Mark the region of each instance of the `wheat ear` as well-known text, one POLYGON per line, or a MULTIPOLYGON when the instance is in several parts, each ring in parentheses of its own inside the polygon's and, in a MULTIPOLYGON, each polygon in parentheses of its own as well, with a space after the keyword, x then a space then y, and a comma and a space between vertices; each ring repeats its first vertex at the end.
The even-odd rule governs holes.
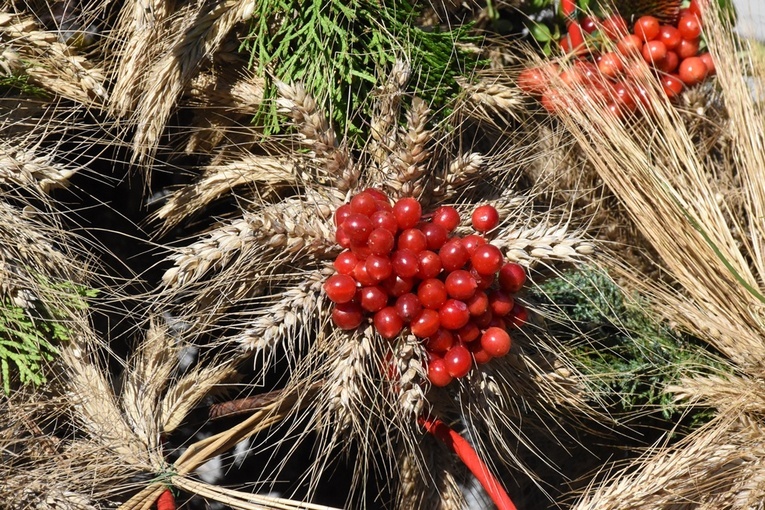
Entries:
POLYGON ((390 195, 396 197, 411 196, 420 197, 425 190, 426 161, 429 156, 427 145, 431 139, 431 132, 427 128, 430 112, 425 100, 415 96, 407 113, 407 120, 406 129, 399 137, 400 148, 391 154, 386 165, 382 166, 385 177, 383 185, 390 195))
POLYGON ((41 192, 46 194, 53 189, 66 187, 69 180, 79 169, 54 162, 53 155, 39 151, 36 147, 26 147, 23 143, 19 144, 17 140, 11 141, 0 140, 0 185, 15 185, 25 187, 37 188, 41 192))

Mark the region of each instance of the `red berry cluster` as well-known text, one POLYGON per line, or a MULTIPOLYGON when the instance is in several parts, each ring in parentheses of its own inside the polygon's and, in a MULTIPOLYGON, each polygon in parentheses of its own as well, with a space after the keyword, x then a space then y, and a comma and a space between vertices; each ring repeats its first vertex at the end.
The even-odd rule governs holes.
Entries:
MULTIPOLYGON (((527 93, 540 98, 542 106, 552 114, 572 106, 551 84, 556 76, 567 86, 581 86, 585 92, 575 106, 581 108, 599 103, 618 117, 635 112, 641 102, 646 108, 650 105, 647 93, 636 78, 642 74, 641 66, 629 57, 639 56, 648 64, 660 81, 663 90, 670 99, 677 97, 685 87, 696 85, 715 73, 715 66, 709 52, 699 54, 701 31, 701 20, 698 0, 693 0, 688 9, 682 9, 675 25, 662 24, 654 16, 643 16, 636 20, 630 35, 626 20, 617 14, 601 20, 587 15, 579 21, 579 25, 591 44, 585 43, 575 50, 578 59, 573 66, 562 71, 554 64, 524 70, 518 77, 518 86, 527 93)), ((560 40, 562 47, 570 51, 569 35, 560 40)))
POLYGON ((392 206, 386 194, 374 189, 368 189, 356 195, 335 212, 336 240, 345 250, 334 260, 335 274, 325 282, 324 291, 335 304, 332 314, 333 323, 343 330, 355 329, 370 316, 377 332, 386 339, 394 339, 408 326, 412 334, 421 339, 429 355, 428 375, 432 385, 443 386, 468 373, 473 363, 481 364, 508 353, 512 343, 506 328, 521 325, 527 320, 527 310, 514 300, 513 294, 521 290, 526 278, 524 269, 516 263, 505 263, 501 252, 481 235, 493 230, 499 224, 499 214, 493 206, 477 206, 472 215, 472 224, 477 233, 461 237, 452 234, 462 219, 455 207, 443 206, 424 218, 420 204, 415 198, 402 198, 392 206))

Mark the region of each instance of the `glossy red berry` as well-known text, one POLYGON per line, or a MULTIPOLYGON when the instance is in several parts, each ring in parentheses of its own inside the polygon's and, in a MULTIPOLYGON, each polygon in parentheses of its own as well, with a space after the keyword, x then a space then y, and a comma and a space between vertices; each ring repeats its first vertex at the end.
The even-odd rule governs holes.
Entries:
POLYGON ((372 220, 367 216, 356 213, 351 213, 343 223, 342 228, 348 235, 352 241, 360 243, 366 242, 373 228, 372 220))
POLYGON ((375 188, 367 188, 361 193, 367 194, 373 197, 377 201, 388 202, 389 198, 384 192, 375 188))
POLYGON ((370 255, 366 260, 365 264, 368 274, 377 282, 379 282, 386 279, 393 274, 393 265, 390 259, 386 256, 374 255, 370 255))
POLYGON ((660 78, 661 85, 668 98, 672 99, 678 96, 682 91, 684 87, 683 81, 681 80, 679 76, 672 74, 668 75, 662 75, 660 78))
POLYGON ((488 244, 483 246, 478 247, 470 258, 472 266, 480 275, 492 275, 498 271, 502 267, 503 257, 501 251, 493 245, 488 244))
POLYGON ((398 233, 398 224, 395 218, 392 213, 387 211, 379 210, 372 215, 370 219, 371 219, 374 228, 383 228, 389 231, 394 235, 398 233))
POLYGON ((596 17, 587 15, 580 20, 580 24, 583 31, 588 34, 591 34, 598 30, 599 21, 596 17))
POLYGON ((462 243, 470 255, 472 255, 477 247, 487 244, 487 241, 482 236, 475 234, 470 234, 462 239, 462 243))
POLYGON ((500 268, 498 277, 500 288, 505 291, 511 293, 516 293, 521 290, 526 280, 526 273, 523 267, 517 263, 507 262, 500 268))
POLYGON ((377 284, 379 281, 369 274, 366 264, 366 260, 359 260, 352 274, 353 278, 363 286, 369 286, 377 284))
POLYGON ((356 255, 359 260, 364 260, 372 254, 367 242, 358 242, 351 240, 350 248, 352 252, 356 255))
POLYGON ((460 223, 460 216, 458 211, 454 207, 448 206, 441 206, 434 212, 432 219, 432 223, 443 227, 449 232, 453 231, 460 223))
POLYGON ((508 314, 512 311, 514 304, 514 298, 507 293, 501 290, 493 290, 488 293, 489 306, 494 316, 502 317, 508 314))
POLYGON ((478 327, 483 329, 488 327, 493 319, 493 315, 491 310, 487 309, 487 311, 480 315, 474 317, 473 320, 478 327))
POLYGON ((490 205, 484 205, 476 208, 471 217, 473 227, 476 231, 484 233, 493 229, 499 224, 499 215, 497 209, 490 205))
POLYGON ((356 293, 356 280, 350 276, 342 274, 335 274, 326 281, 323 287, 325 292, 331 301, 335 303, 346 303, 352 300, 356 293))
POLYGON ((703 81, 707 76, 708 70, 703 60, 697 56, 687 58, 680 62, 678 67, 677 72, 681 80, 689 87, 697 84, 703 81))
POLYGON ((480 330, 476 324, 472 321, 469 321, 466 325, 459 329, 455 333, 456 339, 460 342, 464 344, 472 342, 479 338, 481 334, 480 330))
POLYGON ((464 377, 469 372, 472 365, 472 356, 465 346, 459 344, 454 346, 445 354, 443 359, 446 365, 446 369, 451 376, 457 378, 464 377))
POLYGON ((607 36, 610 40, 618 40, 625 36, 628 32, 627 23, 624 18, 617 14, 612 14, 603 20, 601 24, 601 29, 607 36))
POLYGON ((437 332, 426 339, 425 344, 426 349, 431 352, 443 353, 449 350, 454 345, 454 335, 452 332, 442 328, 439 328, 437 332))
POLYGON ((414 280, 410 277, 404 277, 394 274, 382 282, 381 285, 391 297, 398 297, 410 292, 414 286, 414 280))
POLYGON ((477 288, 477 281, 472 277, 468 271, 462 270, 455 270, 447 275, 445 282, 446 290, 450 297, 462 300, 467 300, 471 298, 475 295, 477 288))
POLYGON ((434 278, 423 281, 418 287, 417 295, 423 307, 429 309, 436 310, 443 306, 446 303, 448 296, 445 285, 442 281, 434 278))
POLYGON ((350 200, 351 212, 361 214, 366 216, 370 216, 377 211, 377 206, 375 197, 371 194, 366 192, 361 193, 356 195, 350 200))
POLYGON ((667 53, 667 49, 663 42, 657 40, 653 40, 645 43, 642 49, 642 55, 645 61, 649 64, 656 65, 666 58, 667 53))
POLYGON ((340 274, 351 275, 353 272, 353 270, 358 262, 358 258, 352 251, 346 250, 338 255, 333 263, 335 270, 340 274))
POLYGON ((654 39, 660 34, 660 24, 658 19, 652 16, 642 16, 636 20, 633 29, 633 33, 645 41, 649 41, 654 39))
POLYGON ((395 242, 394 235, 388 230, 384 228, 375 228, 370 234, 367 243, 370 252, 376 255, 388 255, 393 249, 395 242))
POLYGON ((418 297, 412 293, 407 293, 398 297, 395 303, 395 309, 404 322, 409 323, 422 311, 422 305, 418 297))
POLYGON ((415 318, 411 323, 410 327, 412 334, 420 338, 426 338, 431 336, 437 332, 440 326, 439 316, 437 311, 428 309, 423 309, 415 318))
POLYGON ((477 289, 483 291, 487 290, 494 282, 496 277, 496 273, 486 274, 481 274, 473 267, 469 270, 472 277, 476 280, 477 284, 477 289))
POLYGON ((509 351, 511 347, 511 339, 508 333, 503 329, 495 327, 489 327, 483 334, 480 341, 481 347, 489 354, 494 357, 498 357, 505 356, 509 351))
POLYGON ((400 333, 403 328, 403 321, 396 311, 394 307, 388 306, 375 313, 373 320, 374 327, 383 338, 389 339, 393 339, 400 333))
POLYGON ((669 25, 662 25, 657 39, 664 43, 668 50, 673 50, 678 47, 682 39, 682 36, 680 32, 676 27, 669 25))
POLYGON ((685 15, 680 18, 677 24, 677 27, 683 39, 691 40, 700 37, 701 33, 701 26, 697 17, 693 15, 685 15))
POLYGON ((700 54, 699 53, 699 58, 703 61, 708 71, 708 75, 710 76, 715 74, 716 68, 714 62, 710 53, 705 52, 700 54))
POLYGON ((388 293, 380 286, 369 286, 367 287, 363 287, 359 292, 361 299, 361 307, 368 312, 376 312, 384 308, 388 302, 388 293))
POLYGON ((421 229, 427 240, 427 248, 430 250, 437 251, 444 245, 449 238, 447 229, 440 225, 435 223, 428 223, 421 226, 421 229))
POLYGON ((335 226, 339 227, 345 222, 352 212, 350 204, 345 204, 337 208, 334 216, 335 226))
POLYGON ((399 199, 393 207, 393 213, 401 230, 415 227, 420 221, 422 210, 420 203, 416 199, 409 197, 405 198, 399 199))
POLYGON ((364 317, 362 307, 358 304, 353 302, 349 302, 335 305, 332 314, 332 320, 337 327, 344 330, 351 330, 357 328, 363 321, 364 317))
POLYGON ((454 330, 458 330, 467 324, 470 319, 470 314, 466 304, 462 301, 454 299, 449 299, 440 307, 438 313, 441 326, 447 329, 454 330))
POLYGON ((488 295, 484 291, 478 290, 473 296, 466 301, 467 306, 471 316, 480 316, 486 312, 489 308, 489 302, 488 295))
POLYGON ((479 365, 484 364, 490 361, 492 357, 489 353, 485 351, 481 345, 481 342, 473 342, 466 345, 466 346, 471 353, 475 362, 479 365))
POLYGON ((436 358, 432 358, 428 363, 428 378, 432 385, 438 387, 444 387, 452 382, 453 378, 449 373, 446 363, 443 358, 438 357, 436 358))
POLYGON ((418 268, 417 277, 422 280, 426 280, 431 278, 435 278, 441 273, 442 265, 440 257, 434 252, 427 250, 418 253, 418 268))
POLYGON ((443 245, 439 252, 439 256, 441 259, 443 269, 449 272, 463 268, 470 258, 470 255, 459 238, 452 238, 443 245))
POLYGON ((630 34, 622 38, 617 44, 617 49, 618 53, 626 56, 633 55, 637 55, 641 54, 643 47, 643 42, 637 35, 630 34))
POLYGON ((346 231, 342 227, 338 227, 335 234, 335 239, 338 245, 344 248, 350 248, 351 244, 351 240, 346 231))
POLYGON ((416 253, 410 250, 405 249, 403 250, 398 250, 394 251, 391 257, 394 272, 401 277, 409 278, 413 277, 417 274, 419 261, 416 253))
POLYGON ((686 39, 682 39, 676 50, 676 54, 677 53, 680 59, 682 59, 694 56, 698 54, 700 45, 700 38, 690 40, 686 39))
POLYGON ((398 237, 397 243, 397 247, 399 250, 404 249, 410 250, 416 254, 420 253, 428 248, 428 243, 425 234, 420 229, 414 228, 410 228, 401 232, 398 237))

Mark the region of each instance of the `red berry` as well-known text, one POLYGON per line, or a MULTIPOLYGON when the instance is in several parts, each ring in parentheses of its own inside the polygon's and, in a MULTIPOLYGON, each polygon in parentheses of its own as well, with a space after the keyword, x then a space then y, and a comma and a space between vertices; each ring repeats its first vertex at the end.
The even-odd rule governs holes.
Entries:
POLYGON ((516 293, 522 288, 526 280, 526 273, 523 267, 517 263, 507 262, 500 268, 498 277, 500 288, 505 291, 511 293, 516 293))
POLYGON ((345 222, 348 217, 352 212, 350 204, 344 204, 337 209, 334 216, 335 226, 339 227, 345 222))
POLYGON ((378 210, 375 197, 371 194, 363 192, 353 197, 350 202, 351 209, 353 213, 361 214, 368 217, 378 210))
POLYGON ((700 20, 702 19, 702 11, 703 9, 701 0, 691 0, 688 9, 688 13, 694 15, 700 20))
POLYGON ((370 252, 376 255, 388 255, 393 249, 395 242, 394 235, 388 230, 384 228, 375 228, 370 234, 367 243, 370 252))
POLYGON ((358 282, 363 286, 369 286, 377 284, 379 281, 374 278, 369 272, 367 268, 365 260, 359 260, 355 267, 352 275, 354 279, 358 282))
POLYGON ((507 326, 507 324, 505 320, 501 317, 493 316, 489 322, 487 326, 487 329, 493 327, 500 328, 498 329, 506 330, 507 326))
POLYGON ((701 26, 696 16, 692 15, 685 15, 680 18, 677 24, 677 27, 683 39, 691 40, 700 37, 701 33, 701 26))
POLYGON ((446 363, 443 358, 437 357, 439 358, 432 358, 428 364, 428 378, 432 385, 438 387, 444 387, 453 381, 453 377, 449 374, 446 363))
POLYGON ((387 305, 388 299, 388 293, 380 286, 367 286, 369 287, 364 287, 360 290, 361 302, 361 307, 368 312, 376 312, 382 309, 387 305))
POLYGON ((659 63, 655 66, 658 70, 664 73, 669 74, 673 73, 677 70, 679 63, 679 58, 676 52, 672 51, 668 51, 666 56, 664 60, 659 63))
POLYGON ((431 336, 436 333, 440 326, 439 315, 437 311, 428 309, 423 309, 415 318, 411 323, 410 327, 412 334, 420 338, 426 338, 431 336))
POLYGON ((336 271, 341 274, 350 275, 353 273, 353 270, 358 262, 358 258, 356 256, 352 251, 346 250, 338 255, 333 263, 333 265, 336 271))
POLYGON ((481 334, 481 333, 477 325, 473 322, 469 321, 466 325, 456 331, 456 337, 459 342, 464 343, 469 343, 475 341, 481 334))
POLYGON ((495 327, 489 327, 483 334, 480 341, 481 347, 489 354, 494 357, 500 357, 506 355, 509 351, 511 347, 511 339, 508 333, 503 329, 495 327))
POLYGON ((396 337, 401 331, 403 327, 403 321, 396 311, 394 307, 388 306, 375 313, 373 320, 374 327, 383 338, 392 339, 396 337))
POLYGON ((421 204, 414 198, 408 197, 406 198, 399 199, 393 207, 393 214, 397 221, 399 226, 402 230, 415 227, 419 223, 422 212, 421 204))
POLYGON ((511 324, 516 327, 520 327, 524 325, 528 320, 528 312, 526 308, 522 305, 516 302, 512 311, 508 316, 508 319, 511 324))
POLYGON ((391 257, 394 272, 399 276, 409 278, 414 277, 418 271, 418 258, 415 252, 406 249, 394 251, 391 257))
POLYGON ((427 241, 427 248, 434 251, 439 250, 446 242, 449 238, 447 229, 442 226, 435 223, 428 223, 420 227, 427 241))
POLYGON ((615 13, 602 20, 601 29, 611 40, 618 40, 625 36, 628 32, 627 23, 624 18, 615 13))
POLYGON ((439 256, 441 259, 443 269, 448 272, 460 269, 467 263, 470 258, 471 257, 459 238, 452 238, 443 245, 439 252, 439 256))
POLYGON ((335 303, 346 303, 352 300, 356 293, 356 280, 350 276, 342 274, 335 274, 326 281, 323 287, 325 292, 331 301, 335 303))
POLYGON ((336 231, 335 238, 337 244, 344 248, 350 248, 351 244, 351 240, 346 231, 342 227, 338 227, 336 231))
POLYGON ((367 188, 361 193, 367 194, 373 197, 377 201, 388 202, 389 198, 384 192, 375 188, 367 188))
POLYGON ((636 55, 641 54, 643 46, 643 42, 637 35, 630 34, 622 38, 617 44, 617 50, 620 54, 625 55, 636 55))
POLYGON ((468 252, 469 255, 472 255, 477 247, 487 244, 487 242, 482 236, 475 234, 470 234, 462 239, 462 243, 468 252))
POLYGON ((682 59, 698 55, 699 50, 700 40, 701 39, 698 38, 689 40, 683 38, 678 46, 676 51, 681 60, 682 59))
POLYGON ((488 295, 484 292, 479 290, 470 298, 466 302, 469 311, 472 316, 479 316, 485 313, 489 308, 489 302, 488 295))
POLYGON ((332 312, 332 318, 335 325, 343 330, 351 330, 357 328, 362 322, 364 317, 362 309, 357 303, 351 302, 338 304, 336 304, 332 312))
POLYGON ((366 242, 373 228, 373 226, 370 218, 361 214, 355 213, 351 213, 342 225, 342 229, 347 233, 351 240, 360 243, 366 242))
POLYGON ((710 53, 706 52, 705 53, 699 54, 699 58, 703 61, 708 71, 708 75, 710 76, 715 74, 716 68, 714 62, 710 53))
POLYGON ((488 244, 483 246, 478 247, 470 258, 472 266, 480 275, 492 275, 498 271, 502 267, 503 257, 501 251, 493 245, 488 244))
POLYGON ((497 209, 490 205, 485 205, 476 208, 473 213, 471 218, 473 227, 476 231, 484 233, 493 229, 499 224, 499 215, 497 209))
POLYGON ((670 25, 662 25, 659 32, 658 39, 659 40, 664 43, 668 50, 673 50, 678 47, 681 41, 682 37, 679 30, 675 27, 670 25))
POLYGON ((460 216, 458 212, 454 207, 448 206, 441 206, 434 212, 432 219, 432 223, 439 225, 446 229, 448 233, 452 231, 460 224, 460 216))
POLYGON ((471 298, 475 295, 477 288, 477 281, 472 277, 468 271, 462 270, 455 270, 447 275, 445 282, 445 287, 449 296, 456 299, 467 300, 471 298))
POLYGON ((597 64, 600 72, 605 76, 610 78, 614 78, 621 74, 624 67, 622 59, 616 52, 607 52, 602 54, 597 64))
POLYGON ((683 81, 677 75, 671 74, 669 75, 662 75, 660 78, 661 85, 668 98, 672 99, 678 96, 682 91, 684 87, 683 81))
POLYGON ((514 304, 514 298, 505 292, 498 290, 488 292, 489 306, 492 312, 495 317, 502 317, 508 314, 512 311, 514 304))
POLYGON ((422 280, 426 280, 431 278, 435 278, 440 274, 442 267, 441 260, 438 254, 432 251, 426 250, 419 253, 418 258, 418 268, 417 277, 422 280))
POLYGON ((395 236, 398 231, 398 224, 395 218, 392 213, 387 211, 379 210, 373 214, 370 218, 375 228, 383 228, 391 232, 395 236))
POLYGON ((459 344, 452 347, 443 357, 448 373, 453 377, 459 378, 465 376, 469 372, 472 365, 472 358, 470 352, 462 345, 459 344))
POLYGON ((646 42, 642 49, 642 55, 645 61, 650 64, 656 65, 666 58, 667 53, 667 49, 663 42, 656 40, 646 42))
POLYGON ((394 274, 382 282, 381 283, 382 287, 386 290, 389 295, 393 297, 398 297, 410 292, 415 284, 411 277, 404 277, 394 274))
POLYGON ((368 274, 377 282, 379 282, 386 279, 393 274, 393 265, 388 257, 377 255, 370 255, 366 260, 365 264, 368 274))
POLYGON ((448 296, 445 285, 442 281, 434 278, 431 278, 420 283, 416 294, 424 308, 436 310, 443 306, 447 300, 448 296))
POLYGON ((358 242, 351 240, 350 248, 352 252, 356 255, 359 260, 364 260, 372 254, 367 242, 358 242))
POLYGON ((484 328, 489 327, 489 325, 493 319, 493 315, 491 311, 487 309, 487 311, 480 315, 473 318, 473 320, 479 328, 484 328))
POLYGON ((470 314, 466 304, 462 301, 454 299, 448 299, 439 309, 439 315, 440 325, 446 329, 457 330, 466 325, 470 319, 470 314))
POLYGON ((481 347, 481 342, 473 342, 466 345, 466 346, 471 353, 477 365, 488 363, 493 357, 481 347))
POLYGON ((633 33, 643 40, 648 41, 655 39, 660 34, 660 24, 658 19, 652 16, 642 16, 636 20, 633 29, 633 33))
POLYGON ((636 104, 634 96, 634 92, 630 86, 624 81, 620 81, 613 84, 611 88, 611 99, 625 111, 634 112, 636 109, 636 104))
POLYGON ((699 57, 689 57, 680 62, 678 69, 678 74, 681 80, 689 87, 697 84, 701 82, 706 78, 708 71, 704 61, 699 57))
POLYGON ((440 327, 437 332, 426 339, 425 346, 428 351, 435 352, 446 352, 454 345, 454 337, 453 333, 440 327))
POLYGON ((495 280, 495 273, 487 274, 480 274, 474 267, 470 269, 471 276, 476 280, 477 284, 477 288, 482 291, 488 289, 492 285, 495 280))
POLYGON ((583 31, 588 34, 591 34, 597 30, 599 22, 597 18, 592 16, 584 16, 580 21, 580 25, 583 31))
POLYGON ((422 310, 422 305, 418 297, 412 293, 407 293, 398 297, 395 303, 395 307, 396 311, 403 321, 407 323, 411 322, 422 310))
POLYGON ((424 233, 420 230, 416 228, 411 228, 403 231, 399 234, 397 242, 397 247, 399 250, 404 249, 410 250, 416 254, 427 249, 427 240, 424 233))

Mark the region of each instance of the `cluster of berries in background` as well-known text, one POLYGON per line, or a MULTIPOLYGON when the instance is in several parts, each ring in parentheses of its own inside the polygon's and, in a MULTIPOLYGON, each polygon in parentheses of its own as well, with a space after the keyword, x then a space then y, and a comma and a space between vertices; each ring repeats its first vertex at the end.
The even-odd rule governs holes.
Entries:
POLYGON ((540 99, 542 105, 550 114, 571 106, 554 87, 556 79, 568 86, 581 86, 585 92, 575 106, 582 108, 598 104, 604 106, 619 118, 637 111, 639 103, 650 108, 650 102, 646 91, 636 78, 644 73, 643 67, 637 59, 643 58, 660 82, 663 90, 670 99, 677 97, 684 88, 696 85, 715 73, 715 66, 709 52, 700 53, 701 41, 701 13, 698 0, 692 0, 688 9, 681 9, 675 24, 662 24, 654 16, 642 16, 634 22, 631 34, 624 18, 616 13, 601 20, 592 16, 583 16, 561 41, 562 48, 576 59, 571 67, 561 70, 557 64, 549 64, 524 70, 518 77, 517 84, 523 91, 540 99), (572 49, 571 41, 577 33, 582 34, 582 44, 572 49))
POLYGON ((511 347, 511 338, 507 329, 523 325, 527 318, 527 310, 513 298, 523 285, 527 277, 522 266, 507 262, 498 248, 490 244, 484 235, 497 227, 500 216, 494 207, 487 205, 476 207, 471 218, 475 233, 462 237, 452 234, 461 222, 460 213, 453 207, 443 206, 423 217, 421 205, 415 198, 402 198, 392 205, 385 194, 375 189, 368 189, 356 195, 335 212, 336 242, 345 249, 334 261, 335 273, 324 284, 324 292, 334 304, 332 319, 337 328, 353 330, 370 319, 377 332, 386 339, 396 339, 405 328, 422 341, 428 353, 428 378, 434 386, 446 386, 455 378, 464 377, 473 366, 507 354, 511 347))

